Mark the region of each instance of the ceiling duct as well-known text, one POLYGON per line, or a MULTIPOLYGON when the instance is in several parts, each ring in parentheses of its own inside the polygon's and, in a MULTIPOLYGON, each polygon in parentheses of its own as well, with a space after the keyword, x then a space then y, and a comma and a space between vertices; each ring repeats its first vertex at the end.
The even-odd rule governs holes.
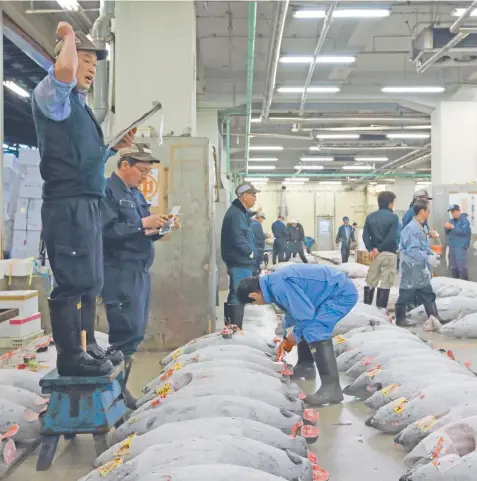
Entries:
MULTIPOLYGON (((413 52, 413 61, 417 64, 423 64, 434 55, 443 47, 449 43, 456 35, 447 28, 436 28, 428 27, 423 30, 417 38, 413 40, 412 44, 413 52)), ((469 34, 432 64, 432 68, 462 67, 467 66, 472 67, 477 66, 477 33, 471 33, 469 34)))

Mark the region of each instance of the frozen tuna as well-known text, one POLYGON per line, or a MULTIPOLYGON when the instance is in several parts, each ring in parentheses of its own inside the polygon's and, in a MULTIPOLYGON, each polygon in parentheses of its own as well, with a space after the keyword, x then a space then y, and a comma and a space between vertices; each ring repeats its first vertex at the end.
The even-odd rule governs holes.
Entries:
POLYGON ((250 419, 236 418, 220 418, 199 419, 166 424, 139 436, 134 435, 121 442, 116 444, 99 456, 95 463, 96 468, 103 465, 119 456, 123 457, 123 461, 128 461, 139 455, 147 448, 152 445, 176 442, 194 436, 207 435, 205 436, 226 435, 241 437, 256 440, 279 449, 287 449, 303 457, 307 457, 308 445, 305 437, 287 435, 277 428, 250 419))
POLYGON ((370 323, 379 324, 391 324, 391 319, 386 312, 373 306, 358 302, 354 308, 336 325, 332 335, 344 334, 352 329, 369 325, 370 323))
POLYGON ((461 296, 471 298, 477 298, 477 286, 475 282, 445 277, 434 277, 432 280, 432 286, 435 293, 438 298, 447 297, 452 297, 461 296))
POLYGON ((444 325, 439 329, 439 333, 444 335, 448 337, 459 338, 477 338, 477 313, 473 313, 465 316, 459 319, 454 320, 448 324, 444 325))
POLYGON ((462 457, 476 450, 477 442, 477 416, 473 416, 444 426, 428 436, 423 440, 406 456, 405 461, 406 466, 411 467, 417 464, 425 464, 434 461, 447 454, 456 454, 462 457))
POLYGON ((385 323, 381 323, 379 324, 373 324, 360 327, 354 328, 348 331, 344 337, 350 338, 356 334, 360 334, 368 332, 379 331, 395 331, 401 328, 393 324, 385 323))
POLYGON ((348 386, 343 391, 345 394, 365 399, 385 387, 395 383, 403 383, 415 377, 428 375, 430 376, 435 373, 437 369, 441 372, 445 372, 456 373, 466 375, 473 380, 475 377, 472 372, 467 370, 458 363, 454 361, 442 362, 436 362, 435 360, 423 361, 416 365, 412 362, 408 363, 403 362, 388 369, 383 369, 377 368, 371 371, 368 371, 362 374, 348 386))
POLYGON ((183 355, 190 354, 202 348, 206 347, 226 345, 241 345, 251 347, 273 355, 276 353, 277 348, 276 344, 259 337, 255 334, 251 334, 244 331, 235 332, 231 329, 226 328, 222 332, 210 334, 194 340, 179 348, 163 358, 162 365, 166 366, 174 360, 183 355))
POLYGON ((33 411, 37 413, 40 413, 46 410, 48 400, 30 391, 12 386, 6 385, 0 385, 0 398, 20 405, 33 411))
MULTIPOLYGON (((449 322, 472 313, 477 313, 477 292, 475 298, 462 297, 462 296, 443 298, 438 298, 436 301, 437 308, 440 319, 446 322, 449 322)), ((423 305, 421 305, 412 310, 408 315, 408 318, 415 324, 424 324, 428 318, 423 305)))
MULTIPOLYGON (((470 402, 474 401, 477 394, 477 383, 450 383, 425 388, 420 391, 411 399, 401 398, 388 404, 380 409, 370 418, 366 422, 367 425, 385 433, 396 434, 400 433, 406 426, 427 416, 437 416, 444 412, 447 412, 451 407, 461 403, 470 402)), ((401 436, 396 436, 395 443, 402 444, 401 436)))
POLYGON ((401 477, 399 481, 475 481, 477 469, 477 451, 462 457, 456 454, 449 454, 434 462, 413 468, 401 477))
MULTIPOLYGON (((293 434, 301 427, 302 417, 289 411, 272 406, 263 402, 239 396, 214 395, 207 397, 189 398, 178 400, 170 399, 165 401, 154 409, 146 411, 131 417, 124 423, 111 433, 111 442, 116 443, 122 441, 134 433, 142 435, 151 430, 168 423, 204 418, 229 417, 236 417, 255 420, 275 427, 287 434, 293 434)), ((304 418, 308 416, 310 410, 305 410, 304 418)))
POLYGON ((217 436, 191 437, 170 443, 151 446, 131 460, 121 464, 105 475, 100 472, 102 468, 96 469, 82 479, 84 481, 121 480, 133 475, 138 477, 152 472, 163 467, 181 466, 207 464, 230 464, 253 468, 290 480, 313 481, 313 467, 309 460, 287 450, 282 450, 248 438, 221 435, 217 436))
POLYGON ((346 273, 348 277, 352 279, 357 278, 366 278, 369 268, 369 266, 353 262, 348 262, 350 263, 346 263, 338 265, 334 268, 346 273))
POLYGON ((25 370, 7 369, 0 369, 0 384, 12 386, 20 388, 34 393, 41 396, 41 389, 39 383, 43 376, 44 375, 34 372, 25 370))
POLYGON ((3 415, 0 419, 0 433, 7 433, 13 424, 18 425, 18 430, 15 435, 11 437, 15 442, 30 443, 34 441, 40 437, 40 431, 41 427, 39 418, 39 414, 28 408, 4 399, 0 399, 0 411, 3 415))

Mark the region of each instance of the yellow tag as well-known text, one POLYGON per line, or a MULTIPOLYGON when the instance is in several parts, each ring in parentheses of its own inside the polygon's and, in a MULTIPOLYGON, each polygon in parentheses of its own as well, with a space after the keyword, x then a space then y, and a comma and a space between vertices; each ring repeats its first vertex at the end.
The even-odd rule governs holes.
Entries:
POLYGON ((183 367, 181 363, 175 363, 172 368, 174 371, 178 371, 182 369, 182 367, 183 367))
POLYGON ((382 394, 386 397, 388 394, 400 386, 397 384, 393 384, 386 387, 381 390, 382 394))
POLYGON ((120 444, 119 449, 113 454, 116 456, 123 456, 129 453, 130 448, 133 440, 136 436, 136 434, 134 433, 131 435, 120 444))
POLYGON ((342 335, 338 335, 337 337, 336 335, 334 339, 337 344, 341 344, 347 341, 347 339, 342 335))
POLYGON ((420 428, 422 432, 426 432, 430 429, 437 423, 437 419, 433 416, 427 416, 416 423, 419 428, 420 428))
POLYGON ((135 418, 131 418, 128 420, 129 424, 133 424, 137 422, 137 419, 135 418))
POLYGON ((380 368, 376 368, 369 371, 367 371, 367 375, 371 378, 374 378, 381 370, 380 368))
POLYGON ((111 461, 110 461, 97 469, 102 477, 103 475, 103 477, 107 475, 117 467, 122 464, 122 458, 118 457, 111 461))
POLYGON ((394 410, 397 414, 401 414, 406 408, 407 402, 408 404, 408 399, 403 397, 396 400, 394 410))
POLYGON ((155 391, 156 395, 162 397, 166 397, 169 392, 170 394, 171 390, 171 383, 167 383, 162 386, 162 387, 155 389, 155 391))
POLYGON ((176 349, 172 354, 172 359, 175 360, 182 355, 181 351, 180 349, 176 349))

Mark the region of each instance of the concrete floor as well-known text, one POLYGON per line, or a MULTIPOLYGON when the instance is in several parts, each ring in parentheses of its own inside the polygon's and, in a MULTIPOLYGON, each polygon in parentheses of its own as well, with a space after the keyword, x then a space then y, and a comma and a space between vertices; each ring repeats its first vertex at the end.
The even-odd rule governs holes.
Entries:
MULTIPOLYGON (((312 446, 312 451, 317 454, 320 464, 329 471, 333 481, 398 481, 404 470, 403 460, 405 453, 394 445, 392 436, 385 435, 365 426, 364 422, 370 413, 362 402, 348 396, 343 404, 319 409, 320 416, 319 427, 321 431, 320 438, 316 444, 312 446)), ((24 481, 32 478, 38 481, 49 481, 60 478, 64 481, 75 481, 87 473, 95 456, 92 440, 87 436, 81 436, 73 442, 60 441, 53 467, 47 473, 35 473, 36 453, 30 456, 6 478, 10 481, 24 481)), ((142 386, 159 372, 159 358, 157 354, 147 353, 139 353, 130 379, 133 391, 138 394, 142 386)), ((247 310, 244 328, 250 331, 256 331, 273 338, 276 320, 273 309, 252 307, 247 310)), ((477 366, 477 342, 445 339, 437 335, 425 335, 435 341, 436 346, 453 350, 459 361, 473 361, 473 366, 477 366)), ((302 383, 302 388, 306 393, 315 390, 313 383, 302 383)), ((349 382, 343 375, 342 386, 349 382)))

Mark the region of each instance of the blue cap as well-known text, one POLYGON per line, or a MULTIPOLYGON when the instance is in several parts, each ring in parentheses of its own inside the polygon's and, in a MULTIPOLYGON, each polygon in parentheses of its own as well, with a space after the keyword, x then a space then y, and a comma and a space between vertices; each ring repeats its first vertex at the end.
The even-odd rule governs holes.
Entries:
POLYGON ((343 216, 343 221, 345 222, 349 222, 349 217, 345 216, 344 218, 343 216))
POLYGON ((447 210, 448 212, 451 211, 460 210, 460 209, 459 205, 456 204, 452 204, 452 206, 451 204, 447 210))

